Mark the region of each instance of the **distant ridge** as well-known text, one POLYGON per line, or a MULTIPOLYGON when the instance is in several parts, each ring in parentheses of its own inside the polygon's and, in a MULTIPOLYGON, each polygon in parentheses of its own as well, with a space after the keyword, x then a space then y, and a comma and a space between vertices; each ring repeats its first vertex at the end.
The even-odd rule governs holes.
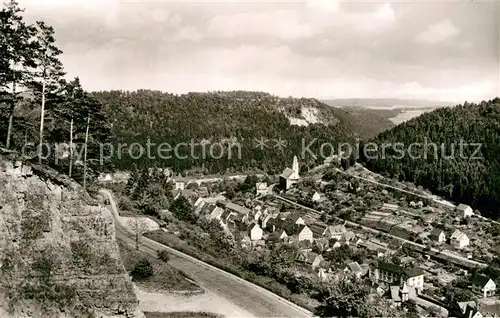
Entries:
POLYGON ((321 99, 322 102, 331 106, 340 107, 346 106, 369 107, 387 107, 391 106, 412 107, 442 107, 453 106, 457 104, 453 102, 439 101, 422 100, 412 99, 380 98, 349 98, 345 99, 321 99))

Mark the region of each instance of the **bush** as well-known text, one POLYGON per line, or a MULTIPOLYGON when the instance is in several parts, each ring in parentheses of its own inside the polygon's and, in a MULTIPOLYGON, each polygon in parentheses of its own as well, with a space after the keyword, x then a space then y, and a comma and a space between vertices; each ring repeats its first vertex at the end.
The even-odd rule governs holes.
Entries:
POLYGON ((154 274, 153 269, 153 267, 149 260, 145 258, 138 260, 138 262, 134 265, 134 267, 131 272, 131 276, 136 279, 146 278, 151 276, 154 274))
POLYGON ((168 262, 170 259, 170 255, 168 251, 166 250, 161 250, 157 252, 157 255, 159 259, 165 262, 168 262))

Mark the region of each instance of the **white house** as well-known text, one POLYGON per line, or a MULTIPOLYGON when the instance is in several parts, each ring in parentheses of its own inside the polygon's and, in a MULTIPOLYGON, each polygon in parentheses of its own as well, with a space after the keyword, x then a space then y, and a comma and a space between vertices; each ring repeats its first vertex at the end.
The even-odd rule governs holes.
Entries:
POLYGON ((185 188, 185 182, 180 180, 175 180, 175 186, 174 190, 184 190, 185 188))
POLYGON ((341 240, 342 238, 343 232, 344 234, 347 230, 345 226, 346 225, 340 224, 338 225, 328 226, 323 233, 323 236, 329 238, 334 238, 338 240, 341 240))
POLYGON ((292 236, 296 236, 298 242, 299 241, 308 241, 313 242, 313 233, 307 225, 306 225, 300 224, 302 225, 296 225, 293 230, 288 230, 287 233, 290 231, 289 235, 292 236))
POLYGON ((258 182, 260 183, 256 183, 256 194, 259 195, 266 195, 267 193, 267 187, 268 189, 267 183, 263 182, 263 183, 258 182))
POLYGON ((224 212, 224 210, 217 206, 213 205, 209 208, 208 212, 207 216, 206 216, 208 220, 212 220, 215 219, 220 220, 222 215, 224 212))
POLYGON ((450 245, 456 249, 461 249, 469 245, 470 241, 467 235, 459 230, 455 230, 451 236, 450 239, 450 245))
POLYGON ((261 240, 263 235, 263 231, 259 225, 257 224, 251 224, 248 228, 248 234, 251 240, 254 241, 261 240))
POLYGON ((312 202, 320 202, 324 200, 325 199, 324 195, 323 195, 320 193, 316 191, 312 194, 311 198, 312 202))
MULTIPOLYGON (((471 318, 481 318, 486 317, 479 311, 477 303, 474 301, 466 301, 464 302, 458 302, 457 305, 460 310, 460 312, 462 315, 462 317, 471 318)), ((494 316, 490 317, 493 318, 494 316)))
POLYGON ((483 275, 477 274, 472 278, 472 290, 474 293, 482 295, 483 298, 490 297, 494 296, 496 291, 496 285, 494 281, 488 277, 483 275))
POLYGON ((459 204, 456 209, 456 210, 460 215, 462 218, 466 218, 470 217, 474 215, 472 208, 468 205, 463 204, 459 204))

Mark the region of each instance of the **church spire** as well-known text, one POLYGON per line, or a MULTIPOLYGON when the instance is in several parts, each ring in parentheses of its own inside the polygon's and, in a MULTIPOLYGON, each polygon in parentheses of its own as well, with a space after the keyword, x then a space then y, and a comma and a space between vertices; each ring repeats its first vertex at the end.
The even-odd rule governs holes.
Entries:
POLYGON ((297 156, 294 156, 293 161, 292 169, 297 176, 299 175, 299 166, 297 156))

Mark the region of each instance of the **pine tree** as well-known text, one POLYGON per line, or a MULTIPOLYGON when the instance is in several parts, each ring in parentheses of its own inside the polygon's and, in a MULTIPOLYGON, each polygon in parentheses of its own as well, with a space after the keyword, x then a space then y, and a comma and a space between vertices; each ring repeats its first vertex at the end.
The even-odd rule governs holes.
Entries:
POLYGON ((87 110, 85 106, 85 93, 77 76, 72 82, 64 83, 62 91, 63 97, 62 102, 55 106, 53 113, 56 118, 58 130, 54 131, 52 137, 55 142, 60 141, 66 142, 69 135, 69 166, 68 174, 71 178, 73 168, 75 144, 74 139, 75 134, 80 131, 84 124, 83 119, 87 114, 87 110))
POLYGON ((8 119, 5 147, 10 148, 11 142, 15 107, 22 98, 22 89, 31 79, 31 74, 30 69, 34 67, 33 52, 33 44, 32 39, 35 32, 34 27, 26 24, 21 15, 22 11, 16 1, 12 0, 6 3, 0 12, 0 101, 6 102, 7 106, 5 113, 8 119))
POLYGON ((36 97, 40 100, 41 106, 39 140, 39 163, 41 163, 45 114, 46 110, 46 104, 57 100, 60 93, 63 74, 64 76, 63 66, 58 56, 63 52, 55 45, 54 28, 38 20, 36 24, 37 35, 36 40, 35 60, 36 64, 35 78, 32 83, 36 97))

